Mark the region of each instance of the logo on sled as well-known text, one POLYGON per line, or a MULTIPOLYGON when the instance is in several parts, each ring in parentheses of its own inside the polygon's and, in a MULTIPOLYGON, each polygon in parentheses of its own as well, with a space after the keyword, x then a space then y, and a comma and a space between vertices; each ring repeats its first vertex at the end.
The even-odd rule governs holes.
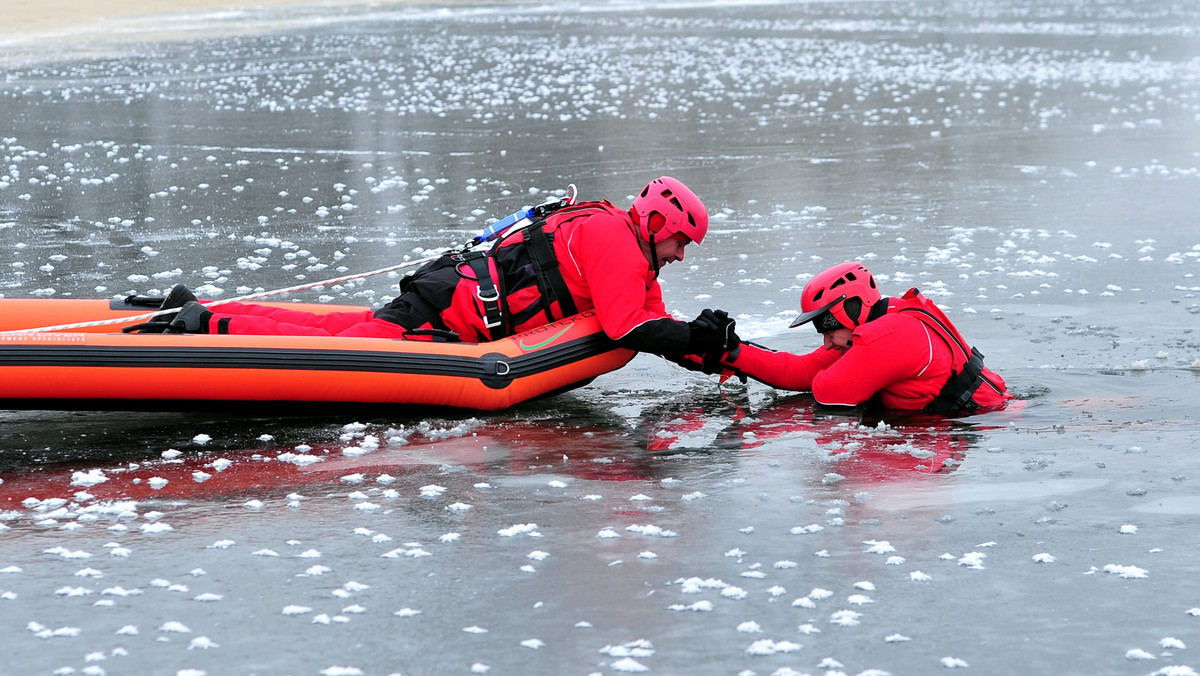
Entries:
POLYGON ((523 333, 513 337, 524 351, 533 351, 544 347, 552 343, 570 330, 575 324, 578 319, 594 316, 594 311, 586 311, 572 317, 568 317, 523 333), (553 331, 555 333, 535 342, 531 342, 553 331))

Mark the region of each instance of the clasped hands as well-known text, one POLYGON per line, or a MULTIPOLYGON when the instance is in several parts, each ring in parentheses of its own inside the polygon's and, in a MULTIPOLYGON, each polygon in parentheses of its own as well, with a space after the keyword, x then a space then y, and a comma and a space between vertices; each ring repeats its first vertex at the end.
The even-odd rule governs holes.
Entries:
POLYGON ((701 358, 702 371, 706 373, 720 373, 725 369, 721 363, 726 356, 741 344, 741 340, 735 331, 736 321, 723 310, 704 309, 699 316, 688 323, 691 331, 688 348, 688 352, 701 358))

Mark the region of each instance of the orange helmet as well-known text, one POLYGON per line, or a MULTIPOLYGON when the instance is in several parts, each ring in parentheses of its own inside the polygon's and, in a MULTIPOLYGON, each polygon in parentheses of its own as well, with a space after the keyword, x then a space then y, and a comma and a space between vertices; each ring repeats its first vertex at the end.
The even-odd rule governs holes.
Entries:
POLYGON ((846 262, 834 266, 818 274, 808 282, 802 292, 801 303, 802 312, 790 326, 795 327, 816 319, 817 332, 824 332, 840 328, 854 328, 863 323, 870 312, 871 307, 882 298, 872 274, 862 265, 854 262, 846 262))

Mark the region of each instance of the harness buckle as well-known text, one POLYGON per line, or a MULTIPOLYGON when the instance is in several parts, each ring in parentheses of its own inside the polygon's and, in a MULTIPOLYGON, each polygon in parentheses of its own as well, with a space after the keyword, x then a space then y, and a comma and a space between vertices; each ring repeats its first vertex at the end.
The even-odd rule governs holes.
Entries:
POLYGON ((502 325, 502 313, 499 306, 500 296, 499 290, 495 287, 491 287, 488 291, 488 295, 485 295, 483 287, 479 286, 476 291, 476 296, 484 304, 484 325, 489 329, 502 325))

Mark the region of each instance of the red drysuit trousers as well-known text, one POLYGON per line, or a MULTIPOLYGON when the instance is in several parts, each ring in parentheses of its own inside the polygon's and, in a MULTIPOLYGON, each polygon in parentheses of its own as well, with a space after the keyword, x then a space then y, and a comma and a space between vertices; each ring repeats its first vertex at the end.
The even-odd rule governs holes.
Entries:
POLYGON ((213 315, 209 322, 210 333, 226 333, 238 335, 295 335, 398 338, 404 338, 405 328, 397 324, 376 318, 372 310, 320 314, 261 305, 230 302, 212 307, 213 315))

